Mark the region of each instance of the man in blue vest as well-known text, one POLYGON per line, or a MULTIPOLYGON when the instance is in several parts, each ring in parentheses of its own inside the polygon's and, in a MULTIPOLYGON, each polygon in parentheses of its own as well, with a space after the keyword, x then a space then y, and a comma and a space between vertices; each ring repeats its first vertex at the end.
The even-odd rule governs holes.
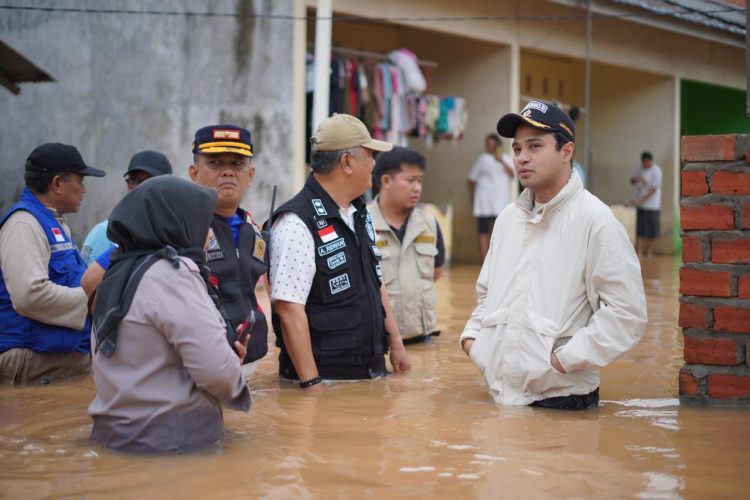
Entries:
POLYGON ((259 361, 267 352, 268 323, 255 294, 256 284, 266 273, 268 256, 266 250, 266 243, 260 230, 249 213, 239 207, 255 175, 255 168, 251 163, 253 148, 250 132, 243 128, 227 124, 206 126, 196 131, 193 146, 194 161, 188 168, 189 177, 196 183, 216 190, 218 195, 213 221, 209 230, 207 254, 207 265, 211 272, 210 280, 217 290, 225 316, 234 330, 248 319, 252 311, 255 319, 243 364, 243 372, 247 376, 253 373, 259 361))
POLYGON ((19 200, 0 221, 0 382, 5 384, 46 383, 87 372, 90 366, 90 340, 87 313, 88 294, 79 284, 86 267, 66 226, 64 214, 78 212, 86 190, 83 183, 84 176, 103 177, 105 172, 86 165, 76 147, 58 143, 47 143, 36 148, 27 159, 24 174, 26 186, 19 200))

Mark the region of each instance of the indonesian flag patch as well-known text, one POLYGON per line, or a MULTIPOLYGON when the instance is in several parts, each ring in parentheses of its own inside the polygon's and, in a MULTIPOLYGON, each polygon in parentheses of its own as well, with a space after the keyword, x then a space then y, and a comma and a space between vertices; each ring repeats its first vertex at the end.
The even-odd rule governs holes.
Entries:
POLYGON ((59 228, 52 228, 52 232, 54 236, 56 242, 65 242, 65 238, 62 232, 59 228))
POLYGON ((339 237, 335 231, 334 227, 330 225, 326 227, 318 230, 318 234, 321 239, 324 243, 327 243, 339 237))

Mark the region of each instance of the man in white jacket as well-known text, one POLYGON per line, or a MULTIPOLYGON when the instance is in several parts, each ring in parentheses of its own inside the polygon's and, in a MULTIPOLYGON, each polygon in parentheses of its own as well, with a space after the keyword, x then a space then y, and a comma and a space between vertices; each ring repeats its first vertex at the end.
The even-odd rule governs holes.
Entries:
POLYGON ((531 100, 520 114, 507 114, 498 121, 497 130, 501 136, 513 138, 513 163, 521 183, 526 188, 516 202, 505 208, 498 218, 493 231, 489 251, 477 281, 477 305, 460 338, 461 346, 483 373, 493 398, 497 403, 567 409, 582 409, 598 405, 599 370, 635 345, 643 334, 647 320, 645 296, 639 262, 625 230, 605 204, 583 188, 580 177, 571 167, 575 146, 574 126, 568 115, 553 105, 531 100))

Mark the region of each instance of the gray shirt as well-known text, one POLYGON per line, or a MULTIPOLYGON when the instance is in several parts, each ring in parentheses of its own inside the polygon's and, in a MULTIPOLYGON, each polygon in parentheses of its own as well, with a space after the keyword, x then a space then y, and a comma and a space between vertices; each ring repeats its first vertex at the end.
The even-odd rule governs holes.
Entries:
POLYGON ((117 328, 117 349, 111 359, 99 352, 93 353, 93 369, 97 395, 88 410, 94 421, 92 439, 109 448, 134 453, 180 452, 217 442, 223 438, 223 417, 219 401, 229 408, 247 412, 251 404, 250 391, 240 369, 240 360, 226 340, 224 322, 206 291, 206 286, 194 262, 182 257, 183 266, 176 270, 166 261, 157 262, 145 273, 138 287, 130 309, 117 328))

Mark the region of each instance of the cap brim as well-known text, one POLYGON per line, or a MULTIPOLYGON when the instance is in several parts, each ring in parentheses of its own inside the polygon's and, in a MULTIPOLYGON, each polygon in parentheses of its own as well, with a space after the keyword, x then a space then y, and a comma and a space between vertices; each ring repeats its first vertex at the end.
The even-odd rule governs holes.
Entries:
POLYGON ((102 170, 94 168, 94 167, 87 166, 83 170, 79 170, 75 172, 85 176, 104 177, 106 174, 106 172, 102 170))
POLYGON ((197 153, 206 154, 229 153, 238 154, 247 157, 251 157, 253 156, 252 152, 246 149, 228 147, 220 146, 215 147, 211 147, 200 149, 197 153))
POLYGON ((381 152, 385 152, 393 150, 393 145, 390 143, 373 139, 366 143, 361 145, 361 147, 372 150, 381 152))
POLYGON ((527 125, 537 130, 549 132, 555 132, 554 128, 518 114, 511 113, 505 115, 498 121, 496 129, 499 135, 508 138, 514 138, 517 128, 521 125, 527 125))

